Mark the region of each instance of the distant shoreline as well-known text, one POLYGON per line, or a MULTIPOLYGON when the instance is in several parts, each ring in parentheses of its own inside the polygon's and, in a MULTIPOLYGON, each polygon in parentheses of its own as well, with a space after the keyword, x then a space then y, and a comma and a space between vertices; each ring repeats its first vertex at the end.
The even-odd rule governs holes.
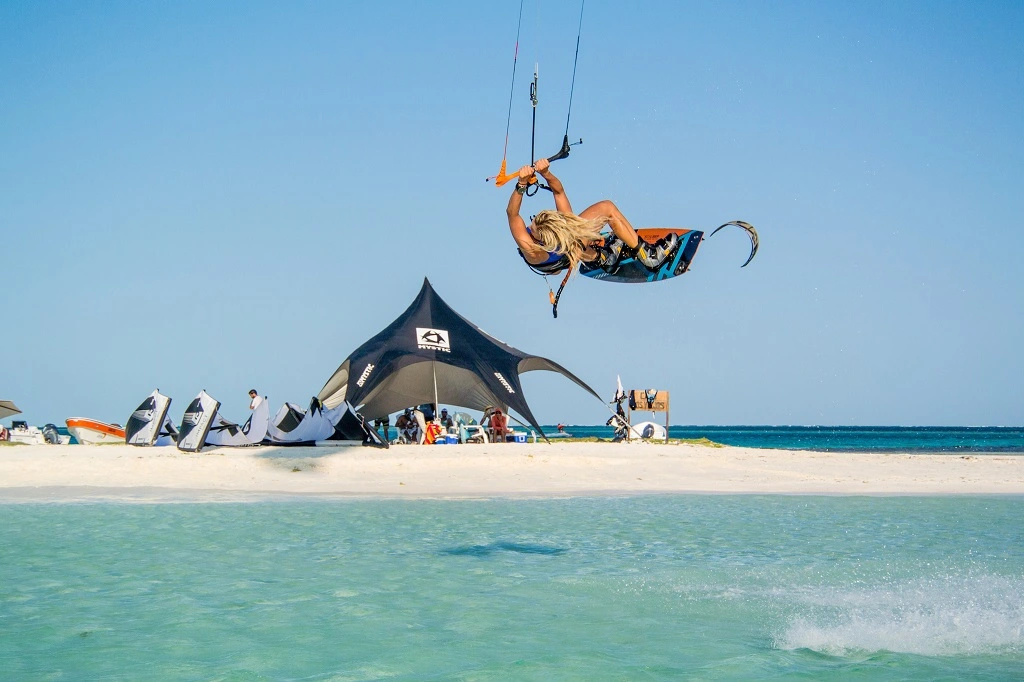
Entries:
POLYGON ((45 445, 0 447, 0 503, 108 500, 147 502, 172 501, 245 501, 279 497, 374 498, 451 498, 608 496, 654 494, 921 495, 1024 495, 1024 455, 1004 454, 987 455, 840 453, 708 446, 689 444, 555 442, 549 443, 425 446, 394 446, 388 450, 347 446, 308 448, 209 448, 198 454, 183 453, 172 447, 145 448, 117 445, 45 445))

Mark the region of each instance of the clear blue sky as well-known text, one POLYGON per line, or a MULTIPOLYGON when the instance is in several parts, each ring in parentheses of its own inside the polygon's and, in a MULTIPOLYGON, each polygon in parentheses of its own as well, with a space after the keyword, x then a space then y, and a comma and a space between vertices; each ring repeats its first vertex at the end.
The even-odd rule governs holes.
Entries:
MULTIPOLYGON (((576 207, 612 197, 636 225, 710 229, 732 218, 752 222, 761 233, 761 253, 742 271, 748 245, 739 229, 705 241, 689 275, 659 284, 626 287, 577 278, 566 288, 557 321, 551 318, 546 285, 518 258, 503 215, 508 193, 484 183, 501 161, 518 9, 516 2, 173 2, 8 2, 0 4, 0 261, 4 280, 0 398, 14 399, 32 424, 80 416, 122 422, 154 387, 174 398, 173 419, 202 388, 218 398, 228 419, 245 420, 250 386, 267 395, 275 408, 286 400, 306 404, 349 353, 403 312, 427 276, 452 307, 502 341, 562 363, 609 398, 619 374, 627 387, 671 390, 673 424, 916 424, 1017 425, 1024 423, 1024 224, 1024 3, 996 2, 586 2, 570 133, 585 142, 555 167, 576 207)), ((525 1, 508 162, 516 168, 529 157, 528 79, 539 62, 538 155, 556 152, 564 129, 579 4, 525 1)), ((541 422, 599 423, 608 413, 565 379, 537 372, 525 377, 526 394, 541 422)), ((539 196, 523 209, 528 215, 551 204, 539 196)))

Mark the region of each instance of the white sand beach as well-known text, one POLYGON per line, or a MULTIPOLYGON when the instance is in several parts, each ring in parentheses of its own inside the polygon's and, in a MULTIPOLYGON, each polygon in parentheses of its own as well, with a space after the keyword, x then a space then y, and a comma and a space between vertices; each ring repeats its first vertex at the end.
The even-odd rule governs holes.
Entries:
POLYGON ((1009 455, 862 454, 772 450, 685 444, 564 443, 421 446, 394 446, 387 450, 352 446, 296 448, 266 447, 207 449, 198 454, 183 453, 172 447, 142 448, 124 445, 0 446, 0 501, 115 499, 132 500, 245 499, 270 495, 468 498, 502 496, 566 496, 669 493, 727 493, 877 495, 952 494, 1024 494, 1024 457, 1009 455))

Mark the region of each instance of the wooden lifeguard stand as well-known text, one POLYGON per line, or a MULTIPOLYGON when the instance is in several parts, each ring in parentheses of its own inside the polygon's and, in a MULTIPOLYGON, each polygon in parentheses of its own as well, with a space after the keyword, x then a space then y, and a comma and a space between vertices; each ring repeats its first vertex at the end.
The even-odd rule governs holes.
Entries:
POLYGON ((651 389, 631 390, 628 395, 629 399, 628 403, 629 407, 627 418, 630 424, 630 429, 627 436, 632 438, 632 412, 652 411, 652 422, 655 413, 664 411, 665 415, 666 444, 669 439, 669 392, 651 389))

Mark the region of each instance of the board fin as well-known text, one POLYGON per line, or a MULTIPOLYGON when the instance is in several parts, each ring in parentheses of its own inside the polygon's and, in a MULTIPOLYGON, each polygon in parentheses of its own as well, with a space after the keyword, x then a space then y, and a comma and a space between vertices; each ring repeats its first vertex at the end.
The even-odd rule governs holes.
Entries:
POLYGON ((759 238, 755 228, 747 222, 737 220, 725 223, 714 230, 709 236, 709 238, 723 228, 730 225, 737 226, 744 230, 748 235, 751 241, 751 253, 741 267, 744 267, 751 262, 757 252, 759 245, 759 238))

